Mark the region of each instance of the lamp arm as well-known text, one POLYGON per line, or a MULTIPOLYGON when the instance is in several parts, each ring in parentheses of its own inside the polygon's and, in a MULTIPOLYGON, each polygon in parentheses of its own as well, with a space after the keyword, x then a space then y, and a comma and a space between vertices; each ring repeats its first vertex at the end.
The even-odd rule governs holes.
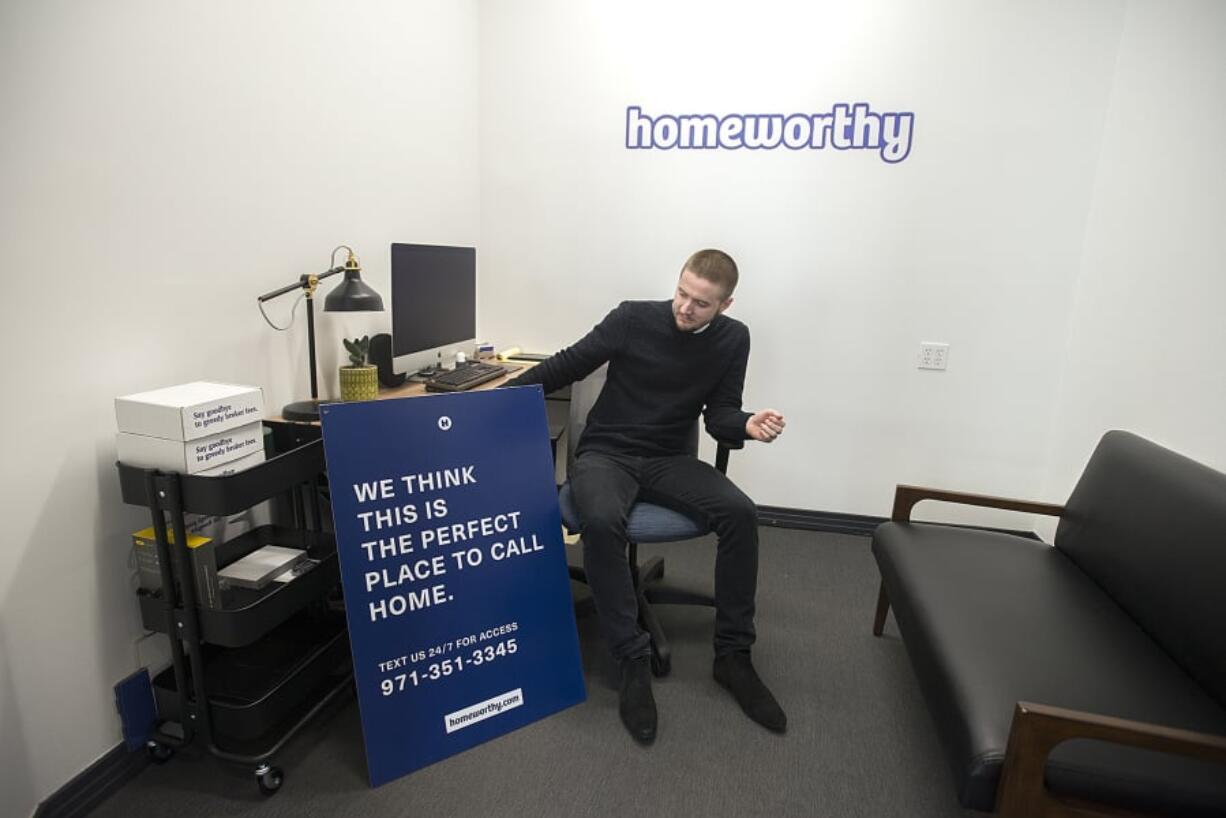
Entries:
MULTIPOLYGON (((285 410, 286 419, 299 420, 317 418, 318 395, 314 317, 314 297, 320 281, 344 272, 348 283, 350 278, 360 289, 360 264, 352 249, 346 245, 340 245, 332 251, 329 269, 319 274, 303 274, 297 281, 257 297, 257 302, 262 316, 273 329, 280 331, 288 330, 292 325, 298 303, 305 299, 307 304, 308 359, 311 401, 288 404, 285 410), (294 303, 288 324, 283 328, 273 324, 265 311, 264 304, 268 301, 295 291, 301 291, 301 296, 294 303), (347 251, 347 257, 343 265, 336 265, 336 255, 342 249, 347 251)), ((370 290, 378 310, 382 310, 382 304, 377 294, 370 290)), ((363 307, 370 308, 356 296, 351 295, 349 300, 358 300, 363 307)), ((343 309, 359 309, 348 305, 347 300, 343 309)))
POLYGON ((299 290, 313 291, 318 281, 345 271, 345 266, 337 266, 317 275, 304 275, 296 282, 258 296, 257 301, 263 303, 287 293, 299 290))
POLYGON ((262 295, 258 296, 257 301, 262 304, 267 301, 296 290, 304 289, 305 285, 305 281, 301 280, 294 283, 262 295))

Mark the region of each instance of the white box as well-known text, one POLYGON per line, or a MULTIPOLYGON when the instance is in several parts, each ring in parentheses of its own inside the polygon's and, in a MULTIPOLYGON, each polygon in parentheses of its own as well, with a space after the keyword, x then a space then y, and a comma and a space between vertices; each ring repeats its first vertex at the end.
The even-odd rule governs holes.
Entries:
MULTIPOLYGON (((270 524, 272 519, 269 500, 231 515, 212 515, 188 513, 183 514, 187 533, 207 537, 217 544, 225 543, 250 530, 261 525, 270 524)), ((240 463, 248 458, 244 458, 234 463, 240 463)))
POLYGON ((263 424, 258 421, 241 427, 185 442, 122 432, 117 435, 118 460, 130 466, 158 469, 186 474, 197 474, 206 470, 212 470, 226 463, 263 451, 263 424))
POLYGON ((222 464, 205 469, 196 473, 198 476, 223 477, 242 471, 264 462, 266 458, 262 445, 259 450, 222 464))
POLYGON ((291 569, 306 559, 307 552, 303 550, 268 544, 218 571, 218 578, 223 584, 259 590, 279 575, 291 569))
MULTIPOLYGON (((208 537, 217 543, 223 543, 253 528, 251 512, 261 506, 256 506, 229 517, 189 513, 184 515, 185 527, 189 533, 208 537)), ((200 477, 224 477, 260 464, 266 461, 265 451, 261 449, 243 457, 196 473, 200 477)))
POLYGON ((264 413, 262 390, 258 387, 204 382, 194 382, 156 390, 115 398, 117 424, 119 432, 180 441, 189 441, 249 424, 262 418, 264 413))

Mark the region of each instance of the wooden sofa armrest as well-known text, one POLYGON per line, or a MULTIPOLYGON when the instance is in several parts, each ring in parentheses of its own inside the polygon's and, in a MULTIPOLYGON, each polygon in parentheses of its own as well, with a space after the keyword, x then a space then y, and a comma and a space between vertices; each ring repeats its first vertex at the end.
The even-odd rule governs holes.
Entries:
POLYGON ((1008 510, 1056 516, 1061 516, 1064 510, 1064 506, 1058 505, 924 487, 899 484, 896 488, 895 498, 891 518, 894 522, 909 522, 913 506, 920 501, 927 499, 1008 510))
POLYGON ((1072 739, 1091 739, 1191 757, 1226 765, 1226 737, 1026 702, 1017 702, 998 789, 996 808, 1001 818, 1098 818, 1105 816, 1140 818, 1140 814, 1077 799, 1057 797, 1044 788, 1044 774, 1048 756, 1057 745, 1072 739))

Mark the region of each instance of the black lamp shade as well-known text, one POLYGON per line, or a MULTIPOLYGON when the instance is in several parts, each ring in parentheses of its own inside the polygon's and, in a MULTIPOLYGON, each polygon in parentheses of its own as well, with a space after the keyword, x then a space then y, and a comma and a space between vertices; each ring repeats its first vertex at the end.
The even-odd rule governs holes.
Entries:
POLYGON ((325 297, 324 311, 384 311, 382 297, 372 288, 361 280, 359 270, 345 270, 345 279, 325 297))

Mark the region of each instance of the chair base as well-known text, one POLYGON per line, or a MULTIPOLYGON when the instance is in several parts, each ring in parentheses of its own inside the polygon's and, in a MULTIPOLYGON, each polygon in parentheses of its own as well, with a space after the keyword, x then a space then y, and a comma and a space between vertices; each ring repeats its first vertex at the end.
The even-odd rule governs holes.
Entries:
MULTIPOLYGON (((678 604, 714 607, 715 603, 711 595, 660 585, 664 572, 664 559, 656 555, 640 565, 637 559, 637 544, 630 543, 628 557, 637 599, 639 625, 649 634, 651 649, 651 668, 654 676, 663 677, 671 673, 671 648, 653 606, 657 604, 678 604)), ((586 573, 582 567, 568 566, 570 578, 588 585, 586 573)))

